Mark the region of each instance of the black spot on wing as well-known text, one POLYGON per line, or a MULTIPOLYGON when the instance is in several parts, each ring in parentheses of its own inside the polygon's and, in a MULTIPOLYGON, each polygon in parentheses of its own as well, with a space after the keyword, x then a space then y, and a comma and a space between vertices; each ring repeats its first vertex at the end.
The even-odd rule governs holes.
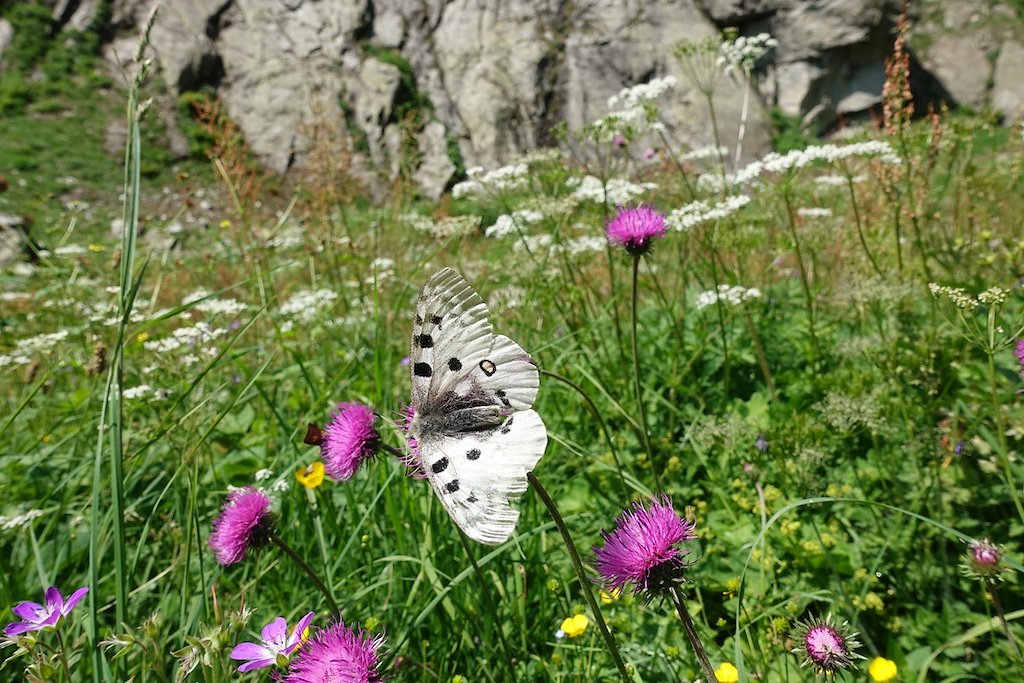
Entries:
POLYGON ((471 494, 467 499, 467 502, 471 503, 475 503, 479 500, 478 499, 475 495, 471 494))
POLYGON ((431 469, 433 473, 438 474, 444 471, 448 466, 449 462, 446 457, 442 457, 442 458, 431 465, 431 469))
POLYGON ((461 361, 457 358, 453 357, 448 360, 448 366, 450 370, 454 372, 461 370, 462 366, 461 361))
POLYGON ((508 434, 514 418, 510 416, 503 425, 499 431, 503 434, 508 434))
POLYGON ((418 314, 416 314, 415 317, 415 323, 418 325, 422 325, 424 321, 422 317, 418 314))
POLYGON ((413 369, 414 375, 421 377, 432 377, 432 370, 431 366, 427 363, 423 362, 416 362, 413 369))
POLYGON ((454 493, 458 491, 460 486, 459 484, 459 480, 455 479, 445 485, 445 490, 449 493, 454 493))
POLYGON ((440 327, 443 317, 438 315, 431 315, 430 322, 434 325, 440 327))
POLYGON ((478 459, 481 455, 480 449, 474 448, 467 451, 466 455, 467 459, 472 461, 478 459))
POLYGON ((496 396, 501 402, 505 407, 511 407, 510 400, 506 396, 506 391, 498 389, 495 393, 496 396))
POLYGON ((435 345, 432 336, 429 334, 421 334, 414 337, 414 341, 422 348, 431 348, 435 345))
POLYGON ((479 366, 486 376, 491 377, 496 371, 496 366, 491 360, 485 359, 479 362, 479 366))

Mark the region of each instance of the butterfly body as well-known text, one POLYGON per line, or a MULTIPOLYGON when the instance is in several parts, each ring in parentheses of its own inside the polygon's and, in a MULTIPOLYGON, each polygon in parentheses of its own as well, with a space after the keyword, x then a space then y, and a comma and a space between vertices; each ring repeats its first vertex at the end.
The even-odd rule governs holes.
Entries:
POLYGON ((519 513, 509 502, 527 490, 526 475, 542 456, 548 440, 544 423, 532 408, 539 386, 539 372, 529 355, 511 339, 493 333, 485 303, 457 272, 446 268, 435 274, 424 287, 417 303, 410 348, 413 414, 407 431, 414 446, 414 459, 454 521, 471 539, 496 546, 512 536, 519 513))

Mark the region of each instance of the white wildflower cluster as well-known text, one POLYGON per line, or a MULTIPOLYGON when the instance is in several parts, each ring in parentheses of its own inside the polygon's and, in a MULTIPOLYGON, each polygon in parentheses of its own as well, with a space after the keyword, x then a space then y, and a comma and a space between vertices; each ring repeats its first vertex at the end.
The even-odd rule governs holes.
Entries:
POLYGON ((7 291, 0 293, 0 301, 5 302, 12 302, 26 300, 30 299, 32 297, 28 293, 20 292, 7 291))
POLYGON ((886 425, 883 408, 878 398, 872 395, 864 395, 855 397, 836 391, 828 391, 823 401, 815 403, 812 407, 821 413, 823 418, 837 431, 845 433, 851 432, 858 428, 864 428, 875 434, 882 432, 886 425))
POLYGON ((223 299, 212 298, 199 301, 210 295, 206 290, 198 289, 182 299, 182 304, 190 307, 209 315, 221 314, 232 316, 239 314, 247 309, 248 305, 231 298, 223 299))
MULTIPOLYGON (((800 169, 815 162, 833 163, 850 158, 859 157, 874 158, 883 163, 890 164, 901 164, 902 160, 887 141, 867 141, 845 145, 826 144, 808 147, 802 150, 794 150, 784 154, 770 153, 760 160, 752 162, 735 173, 727 175, 726 180, 731 185, 742 185, 752 181, 764 173, 778 174, 795 169, 800 169)), ((721 191, 723 181, 721 175, 711 174, 702 174, 698 180, 698 187, 712 191, 721 191)))
POLYGON ((656 78, 644 83, 624 88, 616 95, 610 97, 607 104, 609 111, 613 112, 617 110, 631 110, 658 99, 666 92, 674 88, 677 82, 674 76, 668 76, 661 78, 656 78))
POLYGON ((523 186, 527 181, 528 165, 524 163, 515 163, 487 172, 481 167, 467 169, 468 180, 456 184, 452 189, 452 196, 457 199, 471 195, 496 194, 523 186))
POLYGON ((269 238, 265 244, 269 247, 278 250, 284 250, 293 249, 304 245, 306 234, 302 227, 296 224, 291 224, 281 229, 276 235, 269 238))
POLYGON ((146 341, 143 345, 146 350, 158 353, 166 353, 175 351, 181 348, 193 349, 225 334, 227 330, 220 328, 214 328, 205 322, 198 322, 194 326, 178 328, 172 332, 170 336, 160 339, 146 341))
POLYGON ((666 219, 666 226, 677 231, 685 231, 704 222, 722 219, 740 209, 751 201, 750 196, 741 194, 728 197, 725 201, 712 204, 706 201, 698 200, 670 212, 666 219))
POLYGON ((60 342, 66 339, 69 334, 68 330, 61 330, 51 333, 46 333, 22 339, 15 343, 15 353, 28 354, 50 351, 60 342))
POLYGON ((467 236, 478 232, 481 224, 480 216, 467 215, 447 216, 436 220, 417 214, 410 213, 401 217, 402 222, 418 231, 427 233, 439 239, 467 236))
POLYGON ((955 287, 941 286, 936 283, 929 283, 929 289, 933 296, 937 298, 942 297, 947 299, 953 303, 957 308, 967 311, 974 311, 979 305, 979 301, 970 295, 962 288, 955 287))
POLYGON ((152 392, 152 387, 147 384, 142 384, 137 386, 123 389, 122 392, 122 397, 129 400, 143 398, 152 392))
POLYGON ((802 217, 807 218, 823 218, 830 217, 834 214, 831 209, 823 207, 802 207, 797 209, 797 214, 802 217))
POLYGON ((496 219, 494 224, 485 229, 485 236, 499 238, 509 236, 517 235, 522 231, 524 226, 539 222, 545 217, 541 212, 533 210, 520 210, 515 211, 511 214, 502 214, 496 219))
POLYGON ((710 290, 700 293, 697 298, 696 304, 699 309, 703 309, 719 302, 732 306, 738 305, 748 300, 761 297, 761 293, 759 289, 755 288, 747 288, 740 286, 731 286, 726 284, 722 284, 715 290, 710 290))
MULTIPOLYGON (((816 177, 813 179, 816 184, 822 187, 845 187, 849 181, 846 176, 838 174, 829 174, 816 177)), ((867 176, 863 174, 859 174, 850 178, 850 181, 856 184, 866 180, 867 176)))
POLYGON ((579 198, 571 195, 566 195, 562 196, 532 196, 525 200, 521 206, 521 210, 529 210, 538 212, 546 216, 556 216, 570 214, 575 210, 579 203, 579 198))
POLYGON ((63 256, 80 255, 88 253, 88 249, 82 245, 74 244, 69 244, 58 247, 53 250, 53 254, 59 256, 63 256))
POLYGON ((4 516, 0 515, 0 531, 7 531, 23 527, 38 518, 46 515, 49 511, 36 509, 31 509, 23 513, 9 516, 4 516))
POLYGON ((268 479, 274 476, 274 472, 270 469, 264 468, 257 471, 254 476, 256 482, 260 482, 268 479))
POLYGON ((700 161, 710 159, 718 160, 724 157, 729 151, 723 146, 708 146, 696 149, 681 155, 679 159, 683 162, 688 161, 700 161))
POLYGON ((620 136, 642 134, 650 130, 664 130, 664 125, 655 120, 655 112, 652 103, 667 91, 675 87, 676 79, 670 75, 644 83, 622 89, 618 94, 609 98, 608 103, 609 114, 593 122, 589 128, 595 139, 600 142, 609 142, 620 136))
POLYGON ((604 251, 607 246, 607 238, 602 236, 596 236, 584 235, 566 241, 563 246, 565 252, 571 255, 578 255, 584 253, 591 252, 604 251))
POLYGON ((545 148, 537 148, 526 152, 519 157, 518 162, 529 165, 536 165, 552 163, 562 160, 563 156, 562 151, 555 147, 549 147, 545 148))
POLYGON ((1009 293, 1008 291, 997 286, 994 286, 980 293, 977 297, 978 302, 983 305, 990 306, 997 306, 1004 303, 1009 293))
POLYGON ((761 33, 754 36, 737 36, 733 39, 723 41, 719 48, 717 63, 727 73, 737 69, 749 75, 757 61, 772 49, 778 46, 778 41, 766 33, 761 33))
POLYGON ((324 309, 330 307, 338 295, 334 291, 327 289, 320 289, 315 291, 307 290, 302 290, 295 293, 278 309, 281 316, 293 318, 300 323, 310 323, 320 315, 324 309))
POLYGON ((637 198, 657 188, 657 184, 648 182, 637 184, 621 178, 612 178, 607 181, 606 185, 597 177, 589 175, 579 179, 570 179, 568 184, 575 187, 572 196, 581 201, 607 202, 614 205, 625 205, 637 198))

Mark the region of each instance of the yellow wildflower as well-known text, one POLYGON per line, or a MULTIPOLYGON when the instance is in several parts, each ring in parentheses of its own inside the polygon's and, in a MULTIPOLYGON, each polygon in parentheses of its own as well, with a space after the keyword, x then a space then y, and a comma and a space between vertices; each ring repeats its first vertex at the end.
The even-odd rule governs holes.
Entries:
POLYGON ((230 228, 232 224, 230 220, 225 219, 221 221, 220 220, 219 227, 223 229, 230 228))
POLYGON ((148 340, 150 336, 148 332, 140 332, 136 337, 136 341, 139 343, 143 343, 148 340))
POLYGON ((578 614, 563 621, 561 625, 561 629, 568 637, 573 638, 580 636, 585 632, 589 624, 589 620, 585 614, 578 614))
POLYGON ((96 253, 101 252, 105 249, 102 245, 91 243, 88 246, 88 250, 96 253))
POLYGON ((608 605, 618 600, 621 596, 621 590, 617 588, 614 588, 610 591, 600 590, 599 594, 602 604, 608 605))
POLYGON ((897 674, 897 667, 894 661, 881 657, 876 657, 869 663, 868 672, 872 680, 878 683, 886 683, 894 679, 897 674))
POLYGON ((739 678, 737 669, 731 662, 723 662, 715 671, 715 675, 719 683, 738 683, 739 678))
POLYGON ((324 477, 324 464, 320 461, 316 461, 307 466, 296 471, 295 476, 299 483, 309 489, 314 489, 322 484, 324 477))

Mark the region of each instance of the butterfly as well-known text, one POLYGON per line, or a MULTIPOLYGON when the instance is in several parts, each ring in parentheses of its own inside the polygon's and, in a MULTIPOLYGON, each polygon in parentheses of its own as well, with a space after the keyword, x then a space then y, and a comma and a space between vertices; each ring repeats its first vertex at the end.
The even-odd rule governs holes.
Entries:
POLYGON ((417 301, 409 354, 412 391, 412 411, 407 433, 414 459, 454 522, 473 540, 490 545, 500 545, 512 535, 520 513, 509 502, 524 493, 528 486, 527 473, 533 469, 545 451, 548 436, 542 419, 532 408, 539 388, 539 371, 527 352, 508 337, 494 334, 486 304, 460 274, 448 267, 434 274, 424 286, 417 301))

